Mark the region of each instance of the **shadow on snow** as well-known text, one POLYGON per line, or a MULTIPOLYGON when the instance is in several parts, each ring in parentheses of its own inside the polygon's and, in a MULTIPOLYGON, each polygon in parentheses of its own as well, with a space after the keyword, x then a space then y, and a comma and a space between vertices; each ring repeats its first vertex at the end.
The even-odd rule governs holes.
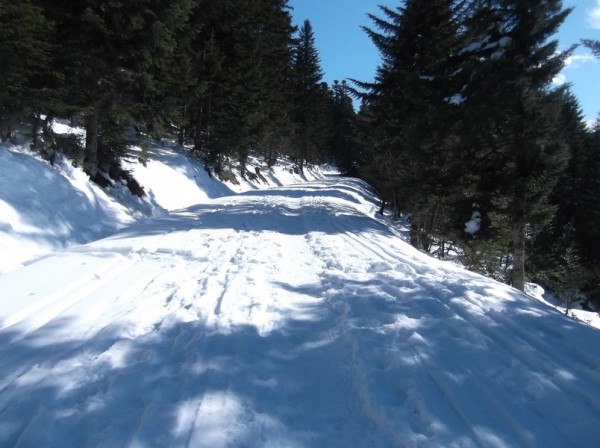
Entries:
POLYGON ((301 319, 290 318, 274 331, 261 336, 253 325, 244 325, 232 328, 207 327, 202 320, 177 323, 157 322, 150 331, 132 339, 124 327, 111 324, 89 339, 54 343, 54 333, 71 322, 55 320, 20 341, 10 343, 16 335, 9 330, 1 332, 0 446, 331 446, 414 446, 425 443, 441 446, 471 442, 478 446, 520 445, 545 446, 585 446, 600 435, 596 422, 599 416, 599 360, 576 348, 581 344, 600 343, 599 333, 568 321, 563 316, 532 306, 539 316, 521 310, 481 313, 468 299, 470 292, 486 293, 485 286, 448 281, 438 286, 444 293, 435 293, 418 282, 400 281, 383 272, 368 281, 350 280, 346 275, 324 274, 321 284, 294 286, 279 282, 272 286, 313 297, 328 291, 325 298, 298 311, 301 319), (377 293, 377 282, 388 287, 383 293, 377 293))

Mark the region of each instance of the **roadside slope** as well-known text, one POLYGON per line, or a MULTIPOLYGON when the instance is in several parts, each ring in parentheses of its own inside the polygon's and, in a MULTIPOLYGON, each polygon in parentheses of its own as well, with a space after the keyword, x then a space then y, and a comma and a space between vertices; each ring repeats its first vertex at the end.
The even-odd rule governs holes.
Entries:
MULTIPOLYGON (((0 274, 17 268, 48 253, 106 237, 127 226, 157 217, 168 216, 169 212, 242 191, 304 181, 303 177, 289 172, 282 166, 274 167, 273 172, 266 170, 264 164, 257 163, 262 169, 267 181, 248 182, 242 179, 236 184, 226 184, 208 175, 201 162, 192 157, 182 147, 148 142, 143 150, 139 147, 131 147, 129 157, 123 163, 145 190, 146 196, 142 198, 132 195, 124 185, 114 184, 111 188, 103 189, 90 182, 88 177, 81 169, 73 166, 71 161, 58 156, 53 167, 28 149, 26 143, 20 146, 0 144, 0 274)), ((58 128, 54 128, 62 133, 75 131, 63 125, 58 128)), ((319 175, 307 172, 311 179, 319 175)))

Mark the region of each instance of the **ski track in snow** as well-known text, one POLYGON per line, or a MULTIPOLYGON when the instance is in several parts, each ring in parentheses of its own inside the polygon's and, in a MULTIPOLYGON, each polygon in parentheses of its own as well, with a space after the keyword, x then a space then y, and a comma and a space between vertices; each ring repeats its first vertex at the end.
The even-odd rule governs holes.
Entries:
POLYGON ((65 250, 0 276, 0 297, 7 301, 0 311, 0 446, 168 447, 389 447, 593 447, 600 436, 600 333, 557 313, 503 285, 422 255, 400 240, 384 222, 375 217, 375 202, 359 181, 333 178, 215 199, 143 225, 128 228, 107 239, 65 250))

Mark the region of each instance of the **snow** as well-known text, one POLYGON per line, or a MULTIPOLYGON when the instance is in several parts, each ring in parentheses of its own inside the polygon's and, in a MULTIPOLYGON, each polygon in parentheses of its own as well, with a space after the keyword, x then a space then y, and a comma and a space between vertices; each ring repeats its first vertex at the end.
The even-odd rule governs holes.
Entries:
POLYGON ((510 36, 504 36, 498 41, 498 45, 503 48, 510 46, 513 40, 512 39, 510 36))
POLYGON ((600 332, 502 284, 424 255, 405 243, 394 227, 377 214, 377 200, 362 182, 310 169, 300 176, 280 167, 273 174, 260 167, 269 183, 244 181, 239 185, 225 185, 213 179, 175 147, 152 146, 152 159, 144 166, 132 159, 129 166, 149 194, 149 199, 128 198, 123 191, 109 194, 85 182, 80 172, 64 162, 53 168, 19 148, 0 148, 0 193, 3 266, 24 264, 0 274, 0 446, 254 447, 373 446, 436 447, 595 446, 600 434, 600 332), (15 248, 28 242, 27 256, 44 253, 39 259, 19 255, 15 248))
POLYGON ((526 285, 526 292, 531 296, 542 303, 555 309, 564 314, 568 314, 570 317, 585 323, 593 327, 600 329, 600 313, 592 311, 581 309, 579 305, 571 307, 567 310, 564 303, 549 293, 546 293, 543 287, 536 284, 531 283, 526 285))
POLYGON ((465 229, 464 231, 469 234, 473 235, 479 231, 481 227, 481 213, 478 211, 474 211, 472 214, 471 219, 465 223, 465 229))
POLYGON ((466 99, 463 94, 458 93, 460 94, 455 94, 450 97, 446 98, 446 100, 449 104, 454 105, 459 105, 463 104, 466 100, 466 99))
POLYGON ((117 198, 125 196, 122 189, 117 189, 112 197, 97 187, 90 184, 84 174, 60 159, 56 170, 48 169, 48 164, 30 155, 18 148, 11 150, 0 145, 0 250, 2 254, 0 261, 0 273, 19 267, 25 262, 49 252, 63 248, 69 245, 80 244, 112 234, 118 229, 130 224, 152 210, 151 204, 144 204, 129 198, 130 207, 123 205, 117 198))
MULTIPOLYGON (((233 193, 229 188, 217 180, 209 178, 200 162, 186 157, 174 148, 154 145, 146 149, 148 160, 145 164, 139 163, 134 159, 125 165, 132 173, 134 177, 141 185, 146 186, 146 194, 167 210, 175 210, 185 208, 203 202, 211 198, 227 195, 233 193)), ((142 149, 135 146, 132 151, 134 156, 141 157, 142 149)))
POLYGON ((468 53, 472 53, 478 51, 485 51, 495 49, 499 47, 501 48, 496 51, 491 55, 491 59, 495 61, 499 60, 505 53, 505 49, 511 45, 513 40, 510 36, 502 36, 499 40, 490 42, 491 38, 490 36, 486 36, 483 40, 479 41, 475 41, 471 43, 464 48, 460 50, 458 54, 461 55, 468 53))
POLYGON ((490 59, 493 61, 499 61, 505 55, 505 51, 503 50, 498 50, 491 54, 490 59))
POLYGON ((484 42, 480 41, 474 41, 468 45, 464 48, 460 50, 458 54, 462 55, 466 53, 470 53, 474 52, 478 50, 483 46, 484 42))

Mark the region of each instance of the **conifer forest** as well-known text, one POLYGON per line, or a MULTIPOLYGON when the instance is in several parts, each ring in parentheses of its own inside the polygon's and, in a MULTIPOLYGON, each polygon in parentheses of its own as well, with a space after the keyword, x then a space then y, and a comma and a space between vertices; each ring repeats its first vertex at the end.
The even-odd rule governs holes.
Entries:
MULTIPOLYGON (((410 222, 410 244, 441 259, 457 253, 464 266, 524 290, 526 282, 537 281, 568 304, 600 305, 600 122, 590 127, 584 120, 577 99, 566 85, 558 86, 552 82, 573 50, 559 51, 555 34, 570 12, 560 0, 404 0, 395 8, 380 7, 364 30, 380 52, 381 60, 374 80, 346 79, 327 85, 321 65, 318 40, 309 21, 296 28, 291 20, 294 13, 287 0, 17 0, 0 2, 0 139, 10 141, 27 134, 32 148, 51 164, 59 153, 68 157, 99 185, 109 186, 108 178, 126 183, 133 194, 144 195, 144 190, 121 164, 130 146, 146 139, 170 139, 187 148, 212 174, 226 180, 237 169, 242 177, 255 175, 245 168, 249 155, 260 155, 271 167, 284 157, 292 160, 298 173, 313 164, 334 163, 344 175, 367 180, 382 202, 380 212, 410 222), (50 125, 58 118, 85 129, 83 137, 54 134, 50 125)), ((580 43, 600 58, 600 41, 584 40, 580 43)))

